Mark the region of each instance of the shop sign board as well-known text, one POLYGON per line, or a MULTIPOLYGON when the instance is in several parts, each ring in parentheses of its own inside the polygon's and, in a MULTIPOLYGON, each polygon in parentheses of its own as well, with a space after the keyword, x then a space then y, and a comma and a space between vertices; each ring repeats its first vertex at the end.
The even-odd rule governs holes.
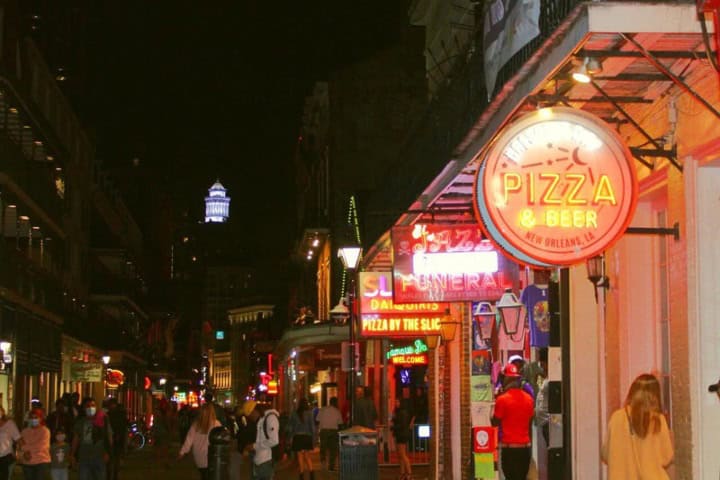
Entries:
POLYGON ((359 272, 359 279, 358 296, 360 300, 360 334, 368 337, 372 336, 395 337, 412 336, 416 337, 425 335, 440 334, 440 323, 444 317, 449 305, 445 303, 429 302, 405 304, 396 304, 393 299, 392 280, 390 272, 359 272))
POLYGON ((491 242, 484 238, 481 227, 477 224, 456 226, 427 224, 417 224, 412 226, 397 226, 392 228, 393 260, 393 297, 396 304, 433 301, 444 302, 483 300, 494 300, 500 298, 506 288, 512 288, 512 266, 494 247, 491 242))
POLYGON ((638 184, 630 150, 616 132, 595 116, 573 108, 551 108, 528 113, 505 129, 489 147, 479 168, 475 184, 475 208, 483 228, 495 244, 521 263, 542 267, 567 266, 581 263, 609 248, 623 235, 634 213, 638 195, 638 184))
POLYGON ((396 355, 390 358, 390 363, 394 365, 428 365, 428 354, 408 354, 406 355, 396 355))
POLYGON ((108 368, 106 372, 106 378, 105 376, 107 386, 111 388, 117 388, 125 383, 125 374, 120 370, 112 369, 108 368))
POLYGON ((428 364, 428 347, 422 340, 416 339, 413 345, 393 348, 386 353, 386 358, 394 365, 424 365, 428 364))
POLYGON ((490 426, 478 426, 473 428, 473 449, 474 453, 493 453, 497 448, 497 428, 490 426))
POLYGON ((100 382, 103 378, 103 364, 99 362, 71 362, 70 367, 70 377, 71 381, 80 382, 100 382))

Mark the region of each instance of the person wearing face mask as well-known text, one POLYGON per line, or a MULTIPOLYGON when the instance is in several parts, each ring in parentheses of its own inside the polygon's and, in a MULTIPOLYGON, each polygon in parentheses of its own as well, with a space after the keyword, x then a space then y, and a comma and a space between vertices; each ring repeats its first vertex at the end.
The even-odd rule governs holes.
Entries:
POLYGON ((22 437, 15 422, 6 416, 6 410, 0 405, 0 480, 8 480, 10 477, 10 473, 14 467, 16 462, 15 453, 15 443, 20 441, 22 437))
POLYGON ((51 466, 50 471, 52 480, 68 480, 68 472, 70 448, 69 444, 66 441, 66 435, 64 429, 60 428, 55 432, 54 442, 51 446, 50 454, 51 456, 51 466))
POLYGON ((45 480, 49 473, 50 465, 50 431, 44 424, 44 417, 42 409, 35 408, 30 411, 28 418, 28 427, 24 428, 21 433, 22 439, 20 443, 22 451, 22 464, 24 480, 45 480))
POLYGON ((77 463, 79 480, 106 480, 106 464, 109 460, 112 446, 112 430, 106 415, 100 415, 93 398, 87 396, 82 403, 85 414, 75 421, 70 460, 71 465, 77 463))

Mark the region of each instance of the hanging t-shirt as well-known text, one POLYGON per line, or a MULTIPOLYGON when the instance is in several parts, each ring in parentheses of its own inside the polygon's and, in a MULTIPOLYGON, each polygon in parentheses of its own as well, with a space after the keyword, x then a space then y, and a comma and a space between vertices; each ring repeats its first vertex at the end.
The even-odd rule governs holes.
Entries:
POLYGON ((526 329, 526 321, 521 321, 516 332, 512 334, 508 334, 502 322, 501 321, 497 328, 498 334, 498 347, 500 351, 518 350, 522 352, 524 350, 526 329))
POLYGON ((549 347, 550 325, 550 317, 548 305, 548 291, 547 287, 540 287, 536 285, 529 285, 523 291, 521 295, 521 300, 527 311, 530 333, 530 346, 535 347, 549 347))

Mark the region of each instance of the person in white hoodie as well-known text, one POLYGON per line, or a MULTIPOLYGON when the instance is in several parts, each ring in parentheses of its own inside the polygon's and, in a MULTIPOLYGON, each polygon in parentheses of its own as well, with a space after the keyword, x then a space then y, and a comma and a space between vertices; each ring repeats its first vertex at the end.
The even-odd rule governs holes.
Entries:
POLYGON ((274 472, 274 466, 272 448, 279 444, 279 413, 275 410, 266 405, 259 404, 253 400, 247 400, 242 407, 243 414, 256 423, 257 427, 255 443, 247 446, 246 450, 250 452, 253 456, 253 480, 271 480, 274 472))
POLYGON ((194 462, 200 473, 201 480, 209 480, 208 465, 208 458, 209 440, 208 435, 211 430, 216 427, 221 426, 220 422, 216 419, 215 410, 212 404, 206 403, 200 408, 200 412, 198 418, 191 426, 179 453, 178 458, 181 459, 192 450, 194 462))

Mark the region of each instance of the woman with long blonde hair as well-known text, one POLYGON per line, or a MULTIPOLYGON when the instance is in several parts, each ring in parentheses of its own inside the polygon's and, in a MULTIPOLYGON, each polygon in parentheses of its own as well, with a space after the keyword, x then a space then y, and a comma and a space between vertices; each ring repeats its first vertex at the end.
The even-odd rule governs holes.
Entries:
POLYGON ((609 422, 607 436, 602 448, 602 459, 608 466, 608 480, 662 480, 670 479, 665 469, 672 462, 674 451, 666 419, 662 411, 660 385, 656 377, 651 374, 642 374, 635 379, 630 387, 623 407, 612 414, 609 422))
POLYGON ((200 409, 199 415, 196 421, 192 424, 179 453, 179 460, 192 450, 194 462, 200 473, 201 480, 206 480, 209 478, 208 471, 208 452, 209 442, 208 433, 215 427, 222 426, 216 418, 214 407, 212 403, 205 403, 200 409))

